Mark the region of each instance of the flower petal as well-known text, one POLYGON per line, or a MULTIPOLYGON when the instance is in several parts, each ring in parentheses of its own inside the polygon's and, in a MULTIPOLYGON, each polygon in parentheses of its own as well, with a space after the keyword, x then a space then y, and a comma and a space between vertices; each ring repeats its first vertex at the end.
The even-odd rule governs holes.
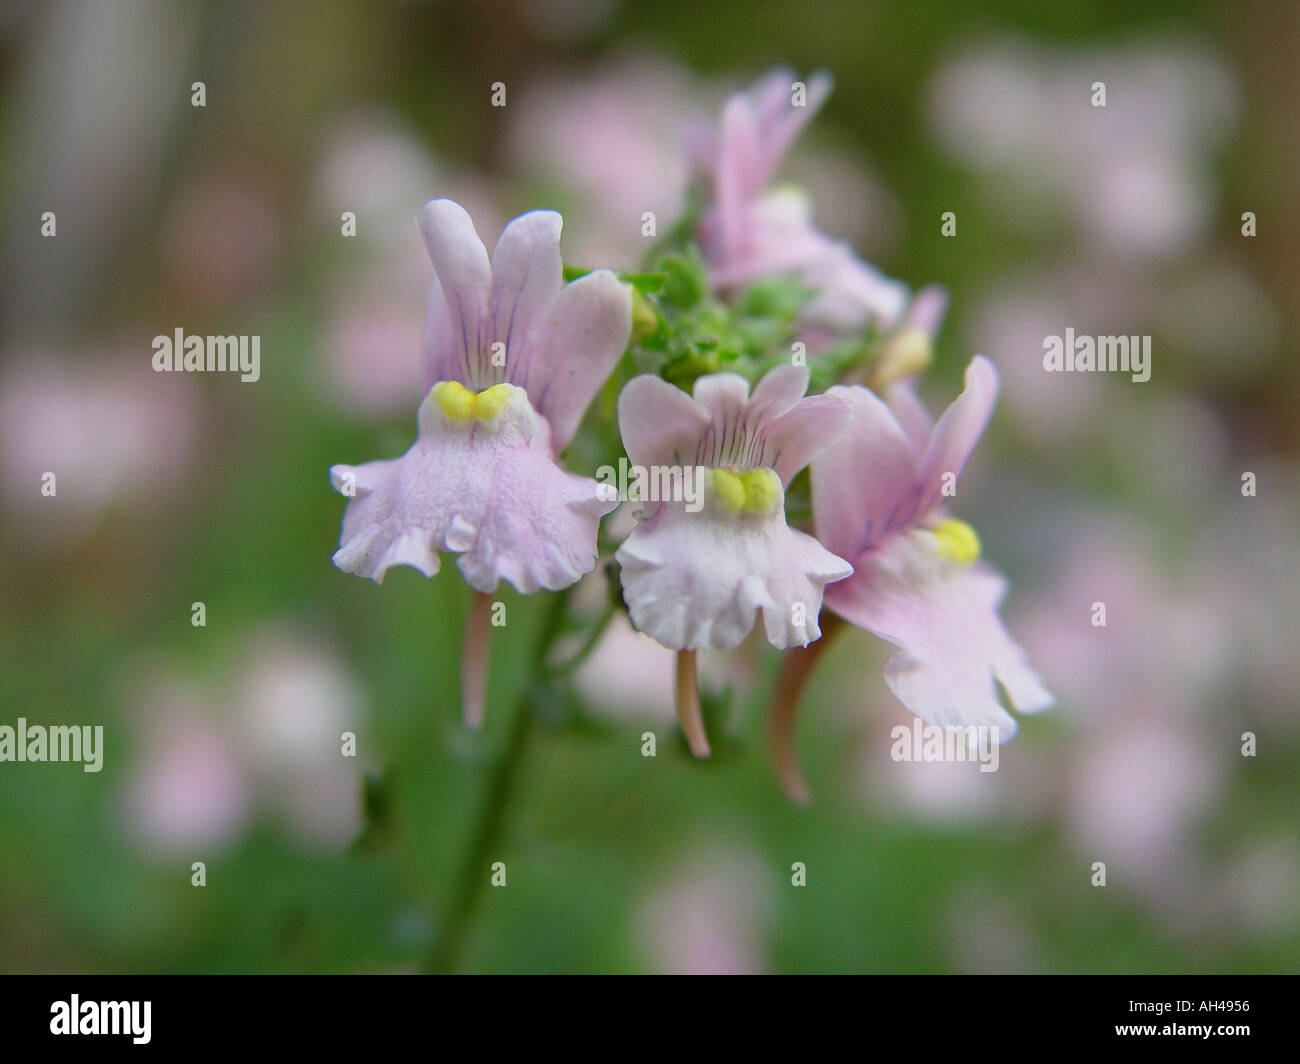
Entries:
POLYGON ((948 292, 942 285, 930 284, 921 289, 914 295, 905 315, 904 324, 922 329, 932 340, 936 336, 947 312, 949 300, 948 292))
POLYGON ((812 461, 812 503, 817 536, 829 549, 853 559, 915 516, 917 453, 892 412, 879 397, 863 386, 836 386, 825 393, 849 403, 855 411, 852 422, 838 443, 812 461))
POLYGON ((918 544, 910 536, 897 536, 883 547, 857 559, 854 577, 828 589, 825 605, 851 622, 876 634, 901 648, 885 665, 885 680, 892 691, 909 710, 938 726, 997 725, 1003 740, 1014 734, 1017 724, 999 702, 994 680, 1001 682, 1014 709, 1032 713, 1048 708, 1054 701, 1028 663, 1025 654, 1005 630, 996 611, 1008 588, 1004 577, 984 564, 964 566, 933 559, 917 562, 918 544))
POLYGON ((965 389, 943 414, 921 449, 918 445, 924 410, 905 384, 890 389, 891 407, 862 386, 832 388, 825 394, 847 396, 857 408, 852 426, 837 446, 813 462, 812 489, 814 517, 819 537, 830 547, 852 558, 880 543, 886 535, 921 521, 941 500, 945 472, 959 476, 990 415, 998 393, 996 371, 988 360, 978 355, 967 368, 965 389))
POLYGON ((903 378, 889 383, 884 393, 885 401, 918 456, 924 452, 933 429, 933 420, 918 396, 910 379, 903 378))
POLYGON ((623 387, 617 402, 619 429, 630 463, 648 469, 654 466, 679 466, 695 462, 700 440, 710 421, 709 412, 684 391, 654 375, 644 374, 634 378, 623 387))
MULTIPOLYGON (((750 195, 762 189, 772 180, 791 145, 825 102, 833 86, 832 75, 823 71, 815 72, 806 82, 801 106, 794 106, 794 85, 800 80, 791 68, 781 67, 769 72, 755 82, 746 93, 732 99, 743 100, 752 117, 755 139, 752 155, 746 160, 751 180, 750 195)), ((724 153, 728 147, 724 138, 724 153)))
POLYGON ((918 478, 922 485, 922 513, 931 508, 941 497, 944 473, 951 473, 959 477, 990 417, 997 398, 998 375, 991 362, 983 356, 976 356, 966 369, 964 390, 950 405, 936 424, 919 464, 918 478))
POLYGON ((407 564, 430 576, 439 570, 438 550, 464 552, 458 564, 471 587, 491 593, 503 577, 522 593, 566 587, 595 566, 598 519, 617 504, 599 498, 597 481, 565 472, 553 460, 547 423, 533 412, 522 389, 512 387, 508 404, 492 423, 449 421, 431 394, 420 409, 420 437, 400 459, 331 468, 331 481, 343 494, 356 493, 347 506, 335 564, 341 569, 381 582, 388 567, 407 564))
POLYGON ((785 487, 816 456, 835 444, 852 422, 855 411, 853 405, 841 396, 825 394, 802 399, 786 413, 768 423, 764 431, 763 457, 776 471, 785 487))
POLYGON ((467 212, 458 204, 448 199, 434 199, 425 204, 417 214, 417 223, 436 271, 441 305, 431 290, 429 314, 447 313, 448 326, 426 327, 426 339, 440 340, 450 335, 450 344, 425 350, 426 374, 433 373, 433 380, 456 379, 477 388, 493 382, 479 382, 481 355, 486 345, 484 333, 487 326, 487 299, 492 285, 492 275, 487 253, 467 212), (453 362, 459 369, 455 374, 446 372, 447 364, 453 362))
POLYGON ((426 313, 422 336, 422 380, 425 394, 437 382, 443 380, 464 380, 468 374, 468 363, 459 323, 454 324, 443 289, 435 273, 428 287, 426 298, 426 313))
POLYGON ((720 262, 732 262, 749 254, 750 224, 748 215, 754 200, 773 178, 791 144, 829 95, 833 79, 822 71, 808 81, 802 107, 793 105, 793 86, 798 79, 792 70, 780 67, 763 76, 748 90, 731 96, 723 110, 720 141, 711 151, 695 153, 713 165, 715 207, 704 224, 720 262))
POLYGON ((596 270, 563 287, 557 296, 534 317, 532 334, 515 382, 526 388, 535 409, 549 422, 556 453, 566 447, 592 398, 608 378, 627 346, 631 329, 631 297, 625 285, 609 270, 596 270))
POLYGON ((728 101, 723 111, 721 143, 714 180, 715 210, 708 219, 722 260, 730 261, 744 254, 747 229, 746 214, 750 200, 765 183, 764 169, 760 161, 757 120, 750 103, 740 95, 728 101))
POLYGON ((728 649, 737 646, 753 627, 757 610, 762 610, 767 638, 779 649, 806 645, 821 636, 817 622, 825 583, 847 577, 853 568, 805 534, 788 528, 782 510, 757 520, 735 521, 689 513, 681 506, 661 505, 655 517, 635 529, 615 555, 621 566, 624 598, 635 626, 664 645, 676 649, 728 649))
POLYGON ((490 341, 505 343, 505 365, 502 379, 525 387, 527 346, 533 328, 560 291, 562 282, 562 263, 559 248, 563 219, 554 211, 537 210, 518 216, 505 227, 494 250, 491 263, 491 288, 487 305, 492 325, 490 341))
POLYGON ((699 442, 695 460, 700 465, 718 467, 749 464, 752 457, 753 434, 747 421, 747 411, 749 387, 748 380, 736 374, 727 372, 700 376, 693 384, 694 401, 708 412, 709 424, 699 442))
POLYGON ((753 428, 759 428, 792 409, 806 393, 811 373, 806 366, 785 365, 772 368, 755 384, 747 412, 747 423, 753 428))
POLYGON ((742 418, 749 394, 749 382, 743 377, 735 373, 723 372, 701 376, 695 380, 693 387, 693 398, 708 411, 713 422, 721 428, 736 426, 742 418))
POLYGON ((825 248, 817 250, 810 240, 809 258, 800 271, 801 280, 817 293, 800 311, 799 319, 802 325, 841 334, 859 333, 872 326, 878 329, 890 329, 901 320, 908 301, 908 287, 860 259, 848 244, 823 237, 825 248))

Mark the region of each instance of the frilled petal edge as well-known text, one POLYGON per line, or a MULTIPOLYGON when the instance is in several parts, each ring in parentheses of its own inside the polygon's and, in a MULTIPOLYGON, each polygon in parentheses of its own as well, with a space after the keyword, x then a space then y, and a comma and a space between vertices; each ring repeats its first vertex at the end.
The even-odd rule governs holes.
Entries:
POLYGON ((728 649, 737 646, 753 628, 757 611, 762 610, 767 639, 777 648, 804 646, 820 637, 818 622, 824 585, 848 576, 853 568, 809 536, 788 527, 782 512, 743 522, 732 522, 666 505, 650 521, 634 530, 615 555, 621 566, 624 595, 634 626, 673 649, 728 649))
POLYGON ((901 648, 885 665, 884 675, 890 689, 908 709, 931 723, 944 727, 997 726, 1002 741, 1014 735, 1018 725, 999 701, 995 682, 1001 684, 1013 709, 1030 714, 1049 708, 1055 701, 1029 663, 1023 649, 1009 636, 997 613, 1008 586, 1004 578, 987 564, 964 565, 919 557, 916 537, 903 534, 857 560, 853 578, 828 588, 826 608, 901 648))
POLYGON ((430 577, 439 570, 438 550, 460 552, 459 566, 467 582, 479 591, 492 592, 503 578, 522 593, 567 587, 595 566, 598 519, 617 504, 599 497, 597 481, 564 471, 553 461, 547 424, 533 412, 522 389, 503 384, 511 396, 503 409, 491 420, 453 421, 443 414, 431 394, 421 409, 421 432, 412 448, 401 458, 356 466, 336 465, 330 471, 335 488, 350 498, 334 563, 341 569, 382 582, 386 570, 395 565, 410 565, 430 577))

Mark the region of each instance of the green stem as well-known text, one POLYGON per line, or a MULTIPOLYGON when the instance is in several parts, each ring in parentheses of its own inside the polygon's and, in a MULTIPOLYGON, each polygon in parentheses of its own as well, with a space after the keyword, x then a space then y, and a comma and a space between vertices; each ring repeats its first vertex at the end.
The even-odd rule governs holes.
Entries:
POLYGON ((530 676, 535 677, 517 699, 505 748, 494 766, 486 787, 486 797, 462 865, 456 879, 456 885, 441 930, 428 951, 423 968, 427 973, 450 973, 456 970, 470 924, 488 878, 490 863, 504 836, 512 797, 518 785, 535 723, 535 708, 539 695, 556 679, 555 672, 547 667, 546 660, 561 628, 570 593, 567 589, 553 595, 531 658, 530 676))

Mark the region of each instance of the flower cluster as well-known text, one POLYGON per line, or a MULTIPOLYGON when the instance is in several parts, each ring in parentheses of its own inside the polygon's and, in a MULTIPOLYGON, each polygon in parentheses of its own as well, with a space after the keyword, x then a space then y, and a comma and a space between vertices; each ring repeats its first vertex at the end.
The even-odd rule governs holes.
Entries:
POLYGON ((907 290, 814 226, 807 196, 772 184, 784 156, 831 89, 825 74, 803 82, 779 69, 727 102, 718 131, 696 129, 689 140, 703 197, 635 275, 563 266, 559 214, 535 210, 508 224, 490 258, 465 210, 447 199, 432 199, 417 216, 433 266, 424 339, 425 388, 415 443, 401 458, 331 468, 332 483, 348 500, 335 565, 378 582, 395 564, 437 574, 440 552, 457 552, 462 575, 478 595, 469 616, 462 667, 463 709, 469 724, 481 722, 489 598, 503 578, 523 594, 566 589, 595 567, 602 553, 600 520, 620 502, 607 485, 565 469, 561 457, 599 391, 618 389, 615 425, 588 424, 587 455, 604 445, 638 472, 637 522, 607 565, 632 625, 677 653, 677 711, 693 754, 710 754, 695 681, 696 652, 736 649, 761 622, 769 644, 790 654, 773 698, 770 731, 779 775, 793 797, 803 797, 792 745, 794 710, 827 611, 897 646, 884 671, 888 687, 912 712, 940 726, 991 725, 1009 737, 1016 724, 999 699, 999 683, 1012 709, 1032 713, 1052 701, 996 615, 1007 582, 981 560, 977 534, 943 507, 993 408, 999 379, 988 359, 971 361, 962 395, 933 424, 914 391, 947 303, 942 289, 907 290), (670 488, 687 483, 700 488, 692 497, 670 488))

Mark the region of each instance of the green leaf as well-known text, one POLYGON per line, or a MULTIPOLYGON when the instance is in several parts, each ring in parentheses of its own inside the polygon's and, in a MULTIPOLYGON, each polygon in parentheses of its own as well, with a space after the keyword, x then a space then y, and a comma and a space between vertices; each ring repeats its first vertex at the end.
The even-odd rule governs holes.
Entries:
POLYGON ((619 279, 626 283, 630 284, 643 294, 652 295, 660 293, 663 288, 667 278, 665 273, 661 271, 651 272, 624 272, 618 274, 619 279))
POLYGON ((698 305, 708 293, 708 282, 707 271, 697 249, 692 246, 682 253, 671 253, 663 257, 658 264, 664 275, 664 281, 661 291, 662 299, 684 310, 698 305))

